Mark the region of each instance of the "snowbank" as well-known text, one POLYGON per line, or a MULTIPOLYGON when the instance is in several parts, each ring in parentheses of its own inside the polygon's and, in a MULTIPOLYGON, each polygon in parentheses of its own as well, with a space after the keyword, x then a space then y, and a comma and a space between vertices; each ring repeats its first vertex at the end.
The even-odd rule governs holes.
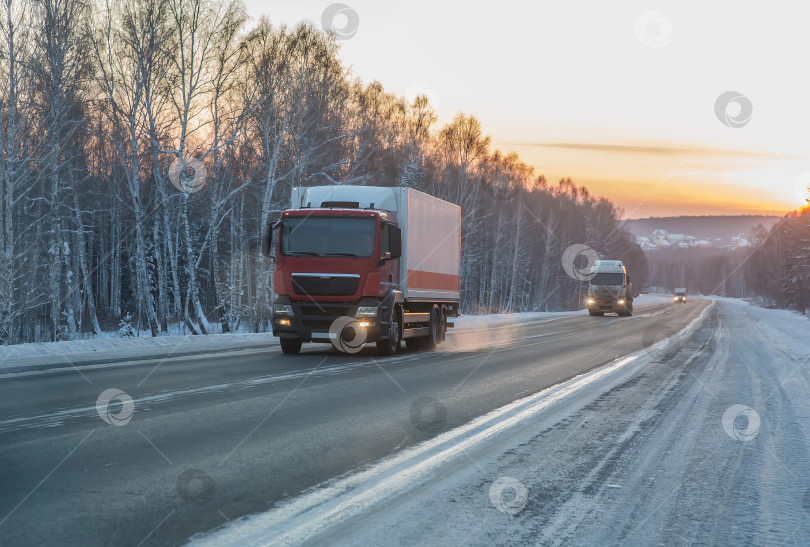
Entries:
POLYGON ((229 351, 278 345, 278 339, 269 333, 257 334, 214 334, 202 336, 177 336, 130 338, 102 337, 96 339, 47 343, 32 343, 0 347, 0 372, 13 372, 21 369, 34 368, 50 368, 64 366, 71 366, 75 363, 92 364, 104 362, 128 360, 134 361, 169 356, 174 357, 202 353, 229 351))
POLYGON ((793 311, 776 309, 767 309, 751 305, 745 310, 756 322, 758 327, 767 334, 771 341, 788 353, 798 358, 804 358, 810 355, 810 318, 793 311))

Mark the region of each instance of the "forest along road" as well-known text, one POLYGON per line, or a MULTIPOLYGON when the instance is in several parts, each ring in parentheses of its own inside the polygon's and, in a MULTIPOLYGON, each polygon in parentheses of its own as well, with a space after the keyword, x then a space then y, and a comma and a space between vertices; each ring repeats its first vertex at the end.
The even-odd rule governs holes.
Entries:
POLYGON ((266 510, 279 501, 470 421, 492 410, 643 348, 683 328, 708 306, 710 301, 693 299, 683 306, 667 302, 636 307, 636 315, 630 318, 573 316, 451 332, 438 352, 402 353, 390 358, 377 358, 371 345, 358 355, 343 355, 325 345, 308 345, 299 356, 283 355, 280 350, 136 361, 123 366, 83 367, 0 376, 0 545, 61 544, 84 545, 118 544, 139 545, 183 544, 193 534, 213 529, 236 518, 266 510), (96 406, 104 391, 110 405, 96 406))

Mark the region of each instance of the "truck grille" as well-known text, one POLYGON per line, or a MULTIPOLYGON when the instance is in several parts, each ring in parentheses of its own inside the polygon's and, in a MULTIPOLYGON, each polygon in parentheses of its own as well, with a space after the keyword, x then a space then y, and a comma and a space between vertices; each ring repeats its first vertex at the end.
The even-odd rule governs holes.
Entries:
POLYGON ((301 311, 304 316, 317 316, 336 317, 349 315, 350 307, 344 306, 301 306, 301 311))
POLYGON ((356 294, 360 280, 360 276, 355 274, 292 274, 291 278, 293 289, 296 294, 306 296, 350 296, 356 294))

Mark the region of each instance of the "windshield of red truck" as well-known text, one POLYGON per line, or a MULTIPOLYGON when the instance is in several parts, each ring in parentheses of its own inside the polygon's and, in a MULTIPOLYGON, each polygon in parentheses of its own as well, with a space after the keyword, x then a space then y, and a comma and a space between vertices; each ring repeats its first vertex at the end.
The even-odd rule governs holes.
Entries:
POLYGON ((591 285, 624 285, 624 274, 620 273, 597 273, 590 281, 591 285))
POLYGON ((283 220, 281 231, 281 244, 282 254, 289 256, 336 256, 369 257, 374 253, 376 238, 376 220, 372 218, 308 216, 309 217, 288 217, 283 220))

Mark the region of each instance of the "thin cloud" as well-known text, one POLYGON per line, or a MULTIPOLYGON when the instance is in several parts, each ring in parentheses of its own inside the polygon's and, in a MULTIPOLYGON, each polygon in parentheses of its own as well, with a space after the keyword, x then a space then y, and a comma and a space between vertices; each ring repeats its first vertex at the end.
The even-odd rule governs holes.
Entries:
MULTIPOLYGON (((639 155, 668 156, 673 156, 689 154, 693 148, 683 145, 643 145, 621 144, 585 143, 557 142, 537 143, 522 142, 524 143, 499 143, 505 146, 534 146, 550 148, 559 148, 586 151, 639 155)), ((704 148, 693 151, 693 155, 716 157, 738 157, 771 159, 780 158, 784 160, 785 156, 747 150, 715 148, 704 148)))

